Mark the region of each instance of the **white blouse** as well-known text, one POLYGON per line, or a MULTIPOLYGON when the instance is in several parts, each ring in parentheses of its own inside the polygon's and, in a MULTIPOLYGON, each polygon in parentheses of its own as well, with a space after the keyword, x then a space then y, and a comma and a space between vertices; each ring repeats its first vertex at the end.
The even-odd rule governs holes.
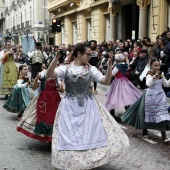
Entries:
MULTIPOLYGON (((152 87, 154 85, 155 79, 153 79, 153 76, 148 74, 146 77, 146 84, 148 87, 152 87)), ((162 80, 163 78, 163 86, 166 87, 170 87, 170 80, 168 80, 163 76, 162 80)))
POLYGON ((22 84, 24 80, 22 79, 18 79, 17 82, 17 84, 19 88, 23 88, 27 87, 27 84, 26 83, 22 84))
MULTIPOLYGON (((92 74, 92 80, 93 82, 97 82, 101 83, 103 77, 104 77, 100 71, 99 70, 98 71, 96 67, 92 66, 90 66, 90 71, 92 74)), ((54 71, 57 75, 57 77, 62 79, 65 80, 65 76, 67 68, 67 65, 62 65, 56 68, 55 69, 54 71)), ((68 70, 68 72, 74 75, 76 75, 80 74, 82 70, 85 67, 83 66, 76 66, 75 67, 74 62, 72 62, 69 67, 68 70)))

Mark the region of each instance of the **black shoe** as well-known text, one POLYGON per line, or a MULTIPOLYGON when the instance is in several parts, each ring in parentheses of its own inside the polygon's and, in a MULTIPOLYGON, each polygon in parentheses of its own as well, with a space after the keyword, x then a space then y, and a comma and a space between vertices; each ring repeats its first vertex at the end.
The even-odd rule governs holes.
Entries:
POLYGON ((166 143, 169 142, 170 142, 170 138, 164 137, 162 137, 162 142, 166 143))
POLYGON ((125 106, 125 110, 129 110, 127 109, 131 106, 127 105, 129 106, 125 106))
POLYGON ((143 134, 142 137, 144 138, 148 138, 149 137, 148 132, 147 130, 143 130, 143 134))
POLYGON ((8 98, 8 95, 5 95, 5 100, 9 99, 8 98))
POLYGON ((114 110, 110 110, 110 114, 115 118, 115 110, 113 109, 114 110))

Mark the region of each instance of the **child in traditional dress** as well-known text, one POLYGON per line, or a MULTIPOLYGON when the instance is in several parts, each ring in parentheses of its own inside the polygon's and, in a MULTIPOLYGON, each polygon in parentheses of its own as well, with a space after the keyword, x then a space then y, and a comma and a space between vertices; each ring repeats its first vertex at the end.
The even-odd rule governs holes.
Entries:
POLYGON ((63 92, 63 88, 61 84, 62 83, 58 83, 58 79, 54 78, 56 79, 49 78, 46 76, 47 68, 43 63, 42 69, 44 69, 37 76, 34 80, 32 87, 35 91, 38 87, 39 89, 37 95, 36 94, 25 111, 23 116, 20 122, 17 127, 17 131, 19 131, 29 137, 35 139, 42 141, 51 142, 52 138, 52 133, 54 121, 58 107, 59 104, 61 100, 60 96, 58 92, 59 91, 63 92))
POLYGON ((166 130, 170 130, 170 115, 167 108, 166 96, 162 88, 162 85, 166 87, 170 87, 170 80, 167 81, 162 72, 160 72, 160 63, 156 58, 152 58, 150 62, 151 69, 148 73, 146 77, 146 85, 149 87, 139 100, 135 103, 121 116, 121 120, 129 125, 131 125, 138 129, 143 129, 143 137, 148 137, 148 133, 147 129, 153 129, 161 131, 162 137, 162 141, 165 142, 169 142, 170 140, 170 139, 166 137, 166 130))
POLYGON ((21 119, 23 113, 28 105, 30 101, 30 96, 28 87, 30 83, 29 81, 28 74, 28 67, 25 65, 20 65, 19 68, 19 76, 17 82, 17 84, 15 85, 12 93, 8 99, 5 103, 3 107, 7 110, 14 113, 18 113, 18 118, 20 121, 20 117, 21 119))
POLYGON ((115 78, 110 87, 109 91, 106 96, 106 103, 105 105, 112 115, 113 116, 115 116, 115 109, 121 108, 124 107, 126 109, 140 98, 141 94, 139 90, 126 78, 126 73, 128 69, 128 66, 129 62, 127 57, 126 57, 122 54, 115 54, 116 64, 113 70, 112 71, 112 75, 116 77, 115 78))

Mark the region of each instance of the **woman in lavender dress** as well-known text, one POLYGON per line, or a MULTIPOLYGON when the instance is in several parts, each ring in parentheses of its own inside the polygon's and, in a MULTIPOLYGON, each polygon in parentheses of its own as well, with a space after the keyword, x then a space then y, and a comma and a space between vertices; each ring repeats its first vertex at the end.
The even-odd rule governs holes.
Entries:
POLYGON ((115 76, 115 81, 114 79, 110 87, 109 91, 106 96, 106 102, 105 106, 111 113, 114 117, 114 110, 120 108, 125 107, 126 110, 127 108, 138 100, 142 94, 140 92, 126 77, 127 70, 128 68, 128 64, 129 62, 127 56, 126 57, 122 54, 116 54, 115 57, 117 63, 116 64, 112 72, 112 75, 115 76))
POLYGON ((138 129, 143 129, 143 137, 148 137, 148 133, 147 129, 153 129, 161 131, 162 137, 162 141, 165 142, 169 142, 170 140, 170 139, 166 137, 166 130, 170 130, 170 115, 167 108, 166 96, 162 88, 162 84, 166 87, 170 87, 170 80, 167 81, 162 73, 162 72, 159 71, 160 67, 160 63, 156 58, 152 58, 150 63, 151 69, 146 77, 146 84, 148 87, 147 91, 143 95, 139 100, 135 103, 121 116, 121 120, 129 125, 133 126, 138 129))
POLYGON ((60 57, 60 52, 58 52, 55 58, 54 58, 47 71, 47 76, 52 78, 57 77, 64 79, 65 83, 65 87, 66 95, 62 100, 60 104, 57 112, 53 129, 52 142, 52 164, 55 168, 71 170, 77 170, 90 169, 106 164, 110 162, 116 157, 120 155, 125 148, 129 146, 129 142, 128 138, 121 128, 116 122, 106 109, 96 100, 92 92, 91 81, 98 82, 109 86, 111 80, 112 74, 112 63, 110 59, 106 76, 104 76, 95 67, 88 64, 90 57, 91 53, 91 49, 83 45, 85 44, 77 44, 74 50, 73 54, 75 58, 74 62, 73 62, 68 65, 63 65, 56 68, 55 67, 59 57, 60 57))

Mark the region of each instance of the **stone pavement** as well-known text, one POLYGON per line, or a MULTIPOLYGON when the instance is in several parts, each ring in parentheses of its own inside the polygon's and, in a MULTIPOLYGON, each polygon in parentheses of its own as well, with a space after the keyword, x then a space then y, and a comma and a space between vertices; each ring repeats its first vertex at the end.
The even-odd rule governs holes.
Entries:
MULTIPOLYGON (((18 122, 17 118, 17 114, 11 113, 4 110, 2 106, 5 101, 4 96, 0 96, 0 127, 1 131, 0 136, 0 169, 15 170, 55 170, 51 165, 51 151, 50 146, 46 143, 31 139, 20 133, 16 131, 16 126, 18 122)), ((130 141, 130 146, 125 153, 120 156, 112 161, 109 165, 105 165, 94 169, 97 170, 170 170, 170 146, 163 143, 161 143, 159 135, 156 131, 150 130, 150 140, 145 140, 141 138, 141 131, 125 125, 121 125, 122 127, 129 137, 130 141)), ((97 99, 104 104, 105 98, 105 94, 108 88, 103 86, 98 85, 98 94, 96 96, 97 99)), ((116 110, 118 115, 123 113, 125 109, 116 110)), ((170 133, 168 132, 168 136, 170 137, 170 133)))

